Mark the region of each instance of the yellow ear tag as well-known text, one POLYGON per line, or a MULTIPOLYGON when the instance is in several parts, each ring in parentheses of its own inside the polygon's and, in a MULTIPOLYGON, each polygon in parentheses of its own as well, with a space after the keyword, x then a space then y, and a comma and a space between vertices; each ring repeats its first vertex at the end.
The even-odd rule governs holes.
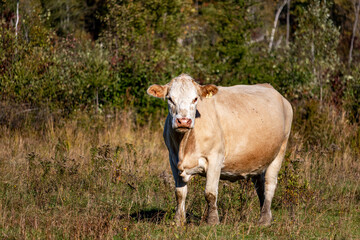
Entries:
POLYGON ((211 98, 213 96, 212 93, 213 92, 211 92, 207 94, 206 97, 207 98, 211 98))

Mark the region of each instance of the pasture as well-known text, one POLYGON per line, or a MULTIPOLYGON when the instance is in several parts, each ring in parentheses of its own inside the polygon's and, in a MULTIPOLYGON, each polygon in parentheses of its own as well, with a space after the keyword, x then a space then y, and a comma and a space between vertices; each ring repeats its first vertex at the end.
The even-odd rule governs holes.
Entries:
MULTIPOLYGON (((9 124, 2 124, 0 134, 0 239, 360 239, 360 154, 360 126, 347 121, 345 113, 332 107, 322 106, 309 102, 303 105, 294 106, 295 116, 287 153, 279 174, 278 185, 273 201, 272 209, 274 221, 268 228, 258 226, 259 204, 252 182, 248 179, 232 183, 220 180, 218 206, 221 225, 209 226, 205 223, 206 202, 203 195, 206 180, 198 175, 190 183, 186 205, 187 213, 187 224, 182 227, 174 226, 175 203, 174 184, 168 160, 168 153, 162 139, 162 126, 164 119, 151 121, 148 125, 134 125, 134 116, 131 112, 113 111, 96 115, 77 113, 68 119, 60 120, 48 115, 43 122, 34 124, 32 113, 24 113, 22 117, 29 120, 20 127, 14 128, 9 124)), ((18 115, 8 121, 14 124, 18 115)))
POLYGON ((200 0, 137 0, 133 1, 103 0, 24 0, 10 1, 2 0, 0 7, 0 239, 360 239, 360 44, 358 20, 360 11, 360 0, 291 0, 274 1, 240 0, 216 1, 200 0), (162 138, 162 133, 167 110, 165 101, 150 98, 145 91, 152 84, 164 84, 182 73, 187 73, 200 84, 213 84, 221 86, 269 83, 292 103, 294 118, 288 146, 272 204, 273 224, 267 228, 256 225, 260 214, 259 203, 252 181, 244 180, 234 183, 220 181, 218 203, 220 225, 210 227, 205 223, 206 203, 204 196, 205 179, 197 176, 190 182, 186 206, 186 225, 177 228, 173 223, 176 203, 168 153, 162 138))

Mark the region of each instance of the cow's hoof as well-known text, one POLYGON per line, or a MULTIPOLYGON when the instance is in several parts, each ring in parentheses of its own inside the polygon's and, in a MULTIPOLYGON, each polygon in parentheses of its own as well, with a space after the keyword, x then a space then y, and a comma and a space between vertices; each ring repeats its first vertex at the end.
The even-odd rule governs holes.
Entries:
POLYGON ((220 223, 219 220, 220 219, 208 219, 207 222, 207 224, 212 225, 218 225, 220 223))
POLYGON ((184 226, 186 223, 186 219, 182 218, 175 217, 174 220, 174 225, 177 226, 184 226))
POLYGON ((207 219, 207 223, 210 225, 215 225, 219 224, 219 219, 218 214, 216 211, 215 213, 209 214, 208 218, 207 219))
POLYGON ((172 225, 179 227, 182 227, 186 225, 185 222, 177 221, 173 221, 172 225))
POLYGON ((263 215, 261 216, 259 221, 258 224, 262 226, 269 227, 271 224, 272 218, 271 214, 265 214, 267 215, 263 215))
POLYGON ((174 224, 174 225, 179 227, 184 226, 185 226, 186 222, 184 221, 176 221, 175 219, 174 224))

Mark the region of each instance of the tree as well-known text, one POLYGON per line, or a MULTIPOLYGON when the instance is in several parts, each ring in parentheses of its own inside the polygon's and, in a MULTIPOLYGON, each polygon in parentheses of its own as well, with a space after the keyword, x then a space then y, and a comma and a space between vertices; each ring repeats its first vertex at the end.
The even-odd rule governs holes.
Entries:
POLYGON ((327 5, 323 2, 316 0, 303 10, 303 15, 299 17, 299 22, 297 31, 295 33, 295 44, 292 46, 293 52, 296 52, 299 58, 299 64, 302 65, 311 71, 313 76, 313 80, 310 84, 310 87, 314 90, 318 89, 321 103, 323 99, 323 93, 324 87, 328 81, 330 76, 335 70, 339 63, 339 59, 336 51, 339 41, 339 30, 333 23, 330 17, 330 13, 327 5))
POLYGON ((76 0, 41 0, 42 7, 45 14, 48 14, 48 24, 56 31, 59 36, 66 36, 70 34, 75 34, 73 33, 84 31, 85 25, 84 20, 86 15, 89 10, 86 1, 76 0))
POLYGON ((204 1, 202 5, 199 5, 199 15, 192 16, 192 21, 189 25, 190 30, 186 37, 187 41, 185 47, 189 47, 192 58, 190 60, 193 66, 192 70, 194 77, 200 80, 205 81, 209 79, 213 82, 225 85, 238 84, 242 81, 244 82, 248 80, 240 77, 244 74, 244 67, 247 67, 246 59, 250 52, 249 40, 251 31, 258 25, 250 9, 254 5, 254 1, 238 0, 231 1, 204 1))

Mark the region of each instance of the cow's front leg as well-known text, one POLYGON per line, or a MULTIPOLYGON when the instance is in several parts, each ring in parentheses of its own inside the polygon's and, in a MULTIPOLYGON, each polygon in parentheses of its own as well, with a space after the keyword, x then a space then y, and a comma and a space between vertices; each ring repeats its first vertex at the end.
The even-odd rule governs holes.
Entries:
POLYGON ((206 179, 205 196, 206 199, 208 204, 208 210, 207 223, 213 225, 217 224, 219 223, 219 219, 217 207, 218 188, 221 170, 221 164, 222 158, 218 158, 216 159, 209 159, 209 163, 206 175, 206 179))
POLYGON ((186 185, 182 187, 176 187, 176 189, 175 191, 177 204, 176 211, 174 219, 176 225, 179 226, 184 225, 186 222, 186 216, 185 203, 187 192, 187 185, 186 185))
POLYGON ((181 176, 178 174, 180 173, 177 167, 177 157, 174 153, 174 155, 170 155, 170 163, 173 175, 175 181, 175 185, 176 189, 175 188, 176 203, 177 201, 176 211, 174 219, 176 225, 179 226, 184 225, 186 222, 186 217, 185 202, 187 194, 187 184, 183 181, 181 176))

